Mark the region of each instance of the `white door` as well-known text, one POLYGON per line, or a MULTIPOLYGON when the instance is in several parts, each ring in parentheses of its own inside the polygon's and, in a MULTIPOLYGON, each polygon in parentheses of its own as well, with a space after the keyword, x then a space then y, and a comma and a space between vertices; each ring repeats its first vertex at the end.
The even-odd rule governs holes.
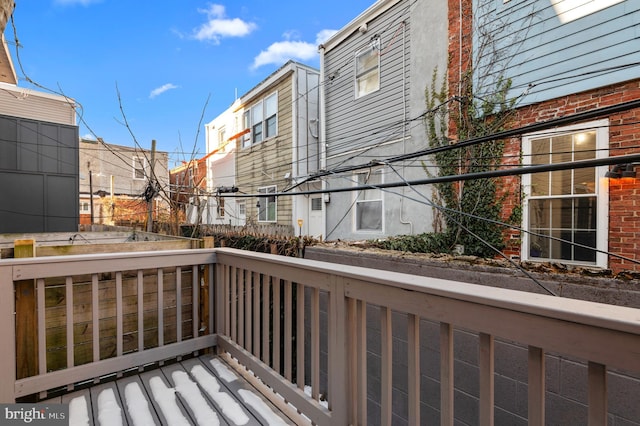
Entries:
POLYGON ((321 235, 323 231, 322 220, 322 195, 309 198, 309 206, 308 235, 317 238, 321 235))

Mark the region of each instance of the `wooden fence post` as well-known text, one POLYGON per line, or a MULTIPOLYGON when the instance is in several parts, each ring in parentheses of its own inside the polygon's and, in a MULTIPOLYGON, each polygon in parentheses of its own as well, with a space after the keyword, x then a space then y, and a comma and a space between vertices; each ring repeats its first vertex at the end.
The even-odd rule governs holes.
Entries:
MULTIPOLYGON (((210 270, 211 266, 206 265, 203 271, 203 275, 201 280, 200 293, 200 312, 201 324, 207 327, 207 334, 213 334, 214 330, 209 329, 210 320, 209 301, 210 287, 212 284, 210 281, 210 270)), ((214 248, 214 237, 209 236, 202 239, 202 248, 214 248)))
MULTIPOLYGON (((37 321, 35 282, 34 280, 25 280, 15 282, 16 336, 16 375, 17 379, 33 376, 38 374, 38 360, 37 356, 38 350, 37 321)), ((14 240, 14 257, 18 258, 35 257, 35 240, 14 240)))

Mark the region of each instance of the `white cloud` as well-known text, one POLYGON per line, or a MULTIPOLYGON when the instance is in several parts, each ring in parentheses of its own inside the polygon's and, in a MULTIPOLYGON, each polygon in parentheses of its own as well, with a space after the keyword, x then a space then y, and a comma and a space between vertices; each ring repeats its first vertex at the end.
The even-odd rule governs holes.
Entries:
POLYGON ((169 90, 176 89, 180 87, 170 83, 168 83, 154 89, 150 92, 149 98, 152 99, 160 95, 169 90))
POLYGON ((323 43, 329 39, 332 36, 337 33, 338 30, 326 29, 324 29, 319 32, 316 36, 316 44, 319 45, 323 43))
POLYGON ((283 36, 286 40, 271 44, 267 49, 262 51, 255 57, 251 68, 256 69, 262 66, 269 64, 281 65, 290 59, 303 60, 301 61, 310 60, 316 58, 318 54, 318 46, 337 31, 334 30, 323 30, 316 35, 316 44, 305 42, 288 40, 294 32, 286 32, 283 36))
POLYGON ((211 4, 208 9, 198 9, 199 12, 207 15, 208 20, 193 31, 193 37, 198 40, 205 41, 210 41, 218 45, 221 38, 230 37, 242 37, 247 35, 257 28, 257 24, 250 22, 246 22, 239 18, 226 18, 225 9, 224 5, 211 4))
POLYGON ((284 41, 280 42, 276 42, 271 45, 265 50, 261 51, 254 59, 254 62, 251 68, 256 69, 264 65, 270 64, 274 64, 278 65, 283 63, 290 59, 297 59, 306 60, 314 58, 317 54, 317 48, 314 44, 300 41, 284 41))

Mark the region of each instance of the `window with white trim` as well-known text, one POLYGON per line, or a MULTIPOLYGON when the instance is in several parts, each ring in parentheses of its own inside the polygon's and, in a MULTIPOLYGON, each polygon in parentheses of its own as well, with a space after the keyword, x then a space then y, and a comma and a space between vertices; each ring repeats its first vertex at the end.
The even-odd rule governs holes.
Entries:
POLYGON ((225 214, 225 198, 223 197, 218 197, 217 200, 217 206, 216 211, 218 219, 219 218, 224 218, 225 214))
POLYGON ((218 139, 218 148, 219 152, 224 153, 226 149, 226 130, 225 126, 223 126, 218 129, 218 135, 217 133, 218 139))
POLYGON ((137 157, 133 157, 133 179, 145 179, 145 165, 146 163, 145 158, 137 157))
POLYGON ((238 215, 242 218, 246 216, 246 202, 242 201, 243 202, 237 202, 238 211, 238 215))
MULTIPOLYGON (((246 130, 251 129, 251 110, 247 110, 243 112, 243 129, 246 130)), ((251 137, 250 132, 248 133, 243 134, 242 139, 242 148, 250 147, 251 143, 251 137)))
MULTIPOLYGON (((607 220, 608 198, 606 185, 602 184, 601 179, 606 171, 607 167, 588 167, 584 168, 535 173, 523 176, 525 199, 523 211, 524 229, 522 253, 523 259, 594 265, 606 267, 607 257, 595 250, 606 250, 608 228, 607 220)), ((523 140, 524 162, 528 165, 540 165, 579 161, 604 157, 608 143, 608 120, 602 120, 581 126, 574 126, 556 131, 525 136, 523 140)))
POLYGON ((258 188, 258 194, 266 194, 258 198, 258 222, 275 222, 277 219, 277 204, 276 197, 268 194, 275 194, 276 190, 276 186, 270 186, 266 187, 258 188))
POLYGON ((315 197, 311 199, 311 210, 314 211, 321 211, 322 209, 322 198, 320 197, 315 197))
POLYGON ((253 105, 243 113, 244 129, 251 129, 248 134, 244 135, 242 143, 243 148, 255 144, 259 143, 266 139, 271 138, 276 136, 278 132, 278 122, 277 118, 278 106, 277 91, 261 100, 253 105))
POLYGON ((380 89, 380 57, 379 50, 380 40, 377 38, 372 40, 371 44, 364 49, 356 53, 355 58, 355 97, 359 98, 380 89))
MULTIPOLYGON (((382 231, 383 218, 382 197, 382 190, 375 188, 358 191, 356 196, 355 209, 355 227, 356 231, 382 231)), ((370 172, 360 172, 355 174, 355 186, 378 185, 382 183, 382 169, 378 169, 370 172)))

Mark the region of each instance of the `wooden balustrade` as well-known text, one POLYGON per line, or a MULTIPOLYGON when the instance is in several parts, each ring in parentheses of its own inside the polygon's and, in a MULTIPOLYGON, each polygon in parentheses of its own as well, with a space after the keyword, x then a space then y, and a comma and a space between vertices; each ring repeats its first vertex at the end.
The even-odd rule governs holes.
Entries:
POLYGON ((394 338, 398 330, 393 321, 398 314, 407 322, 401 331, 406 340, 406 383, 409 424, 421 424, 421 329, 426 323, 439 326, 440 423, 453 425, 456 412, 454 402, 454 329, 475 332, 478 337, 479 398, 478 424, 494 424, 495 402, 495 341, 502 338, 528 347, 528 414, 530 424, 545 424, 545 354, 552 352, 584 361, 588 367, 588 416, 591 424, 603 424, 607 417, 607 372, 611 369, 640 373, 640 317, 635 309, 415 276, 222 248, 210 249, 0 260, 0 337, 6 342, 18 342, 14 317, 16 283, 36 280, 38 374, 23 378, 15 378, 16 345, 0 345, 0 383, 14 384, 0 388, 0 402, 11 402, 17 398, 178 356, 213 347, 295 421, 308 419, 317 424, 367 424, 369 403, 366 390, 379 381, 381 423, 390 424, 393 416, 394 338), (47 293, 50 282, 64 298, 55 309, 64 309, 64 337, 64 369, 49 372, 47 293), (91 337, 82 344, 91 347, 91 359, 78 363, 78 318, 91 337), (113 322, 114 354, 102 354, 101 339, 107 338, 101 325, 107 317, 113 322), (380 360, 380 376, 372 377, 367 370, 372 350, 380 360), (372 348, 368 341, 373 323, 380 332, 379 348, 372 348), (80 293, 91 308, 80 313, 74 300, 80 293), (150 328, 145 309, 157 313, 150 328), (113 307, 102 306, 107 294, 113 301, 113 307), (213 286, 202 292, 201 285, 213 286), (202 311, 210 316, 200 319, 202 311))

